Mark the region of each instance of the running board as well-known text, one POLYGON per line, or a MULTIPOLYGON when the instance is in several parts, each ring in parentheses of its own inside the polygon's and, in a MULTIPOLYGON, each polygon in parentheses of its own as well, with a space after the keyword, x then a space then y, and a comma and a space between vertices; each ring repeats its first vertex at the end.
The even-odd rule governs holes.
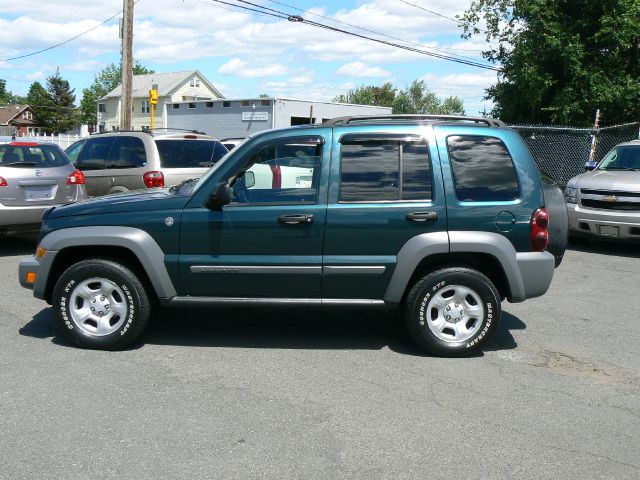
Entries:
POLYGON ((383 308, 387 306, 384 300, 370 299, 330 299, 308 298, 248 298, 226 297, 205 297, 183 296, 177 296, 169 299, 160 299, 161 305, 167 307, 226 306, 241 306, 245 307, 260 306, 283 306, 287 307, 294 306, 335 306, 354 307, 383 308))

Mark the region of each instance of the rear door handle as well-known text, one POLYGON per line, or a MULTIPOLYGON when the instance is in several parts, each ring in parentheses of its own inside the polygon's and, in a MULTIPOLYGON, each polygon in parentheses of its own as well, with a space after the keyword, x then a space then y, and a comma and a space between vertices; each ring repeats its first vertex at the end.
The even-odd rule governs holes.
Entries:
POLYGON ((313 223, 313 215, 309 214, 295 214, 291 215, 283 215, 278 217, 278 222, 284 224, 298 224, 302 223, 305 224, 309 224, 313 223))
POLYGON ((412 212, 406 214, 406 219, 409 221, 419 222, 434 221, 438 219, 438 212, 412 212))

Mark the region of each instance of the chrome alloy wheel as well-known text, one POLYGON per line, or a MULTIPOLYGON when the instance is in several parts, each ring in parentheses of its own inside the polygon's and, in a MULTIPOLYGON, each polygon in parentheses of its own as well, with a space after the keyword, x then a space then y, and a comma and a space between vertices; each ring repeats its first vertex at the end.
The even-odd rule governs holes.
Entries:
POLYGON ((429 301, 426 307, 425 315, 429 329, 438 339, 447 342, 465 342, 475 335, 481 328, 485 314, 485 308, 479 295, 471 288, 459 285, 450 285, 437 292, 429 301))
POLYGON ((69 313, 75 325, 81 330, 89 335, 100 336, 108 335, 118 330, 125 321, 128 310, 126 297, 121 288, 111 280, 96 277, 85 280, 74 287, 69 300, 69 313))

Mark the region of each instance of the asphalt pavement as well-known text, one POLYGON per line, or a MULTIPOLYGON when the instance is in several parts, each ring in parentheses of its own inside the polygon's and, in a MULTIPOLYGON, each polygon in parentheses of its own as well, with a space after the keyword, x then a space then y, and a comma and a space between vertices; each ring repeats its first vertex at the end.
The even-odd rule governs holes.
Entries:
POLYGON ((0 247, 0 479, 368 479, 514 479, 640 479, 640 248, 615 244, 587 244, 568 251, 547 295, 521 304, 503 303, 504 317, 496 336, 483 354, 462 360, 428 357, 415 348, 397 317, 388 313, 335 310, 190 309, 157 311, 143 339, 125 352, 100 352, 73 348, 58 334, 51 308, 17 284, 18 259, 34 252, 33 239, 3 238, 0 247))

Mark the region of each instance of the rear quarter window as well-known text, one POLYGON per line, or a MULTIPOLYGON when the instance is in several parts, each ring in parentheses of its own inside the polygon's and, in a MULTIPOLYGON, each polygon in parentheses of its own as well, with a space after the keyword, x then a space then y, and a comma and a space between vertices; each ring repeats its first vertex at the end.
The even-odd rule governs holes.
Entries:
POLYGON ((520 190, 515 169, 512 158, 506 146, 502 140, 496 137, 486 136, 457 135, 447 137, 447 147, 454 178, 456 195, 459 201, 479 202, 486 201, 512 201, 520 198, 520 190))
POLYGON ((199 140, 157 140, 156 143, 160 159, 161 168, 206 168, 211 166, 229 152, 219 141, 199 140))

